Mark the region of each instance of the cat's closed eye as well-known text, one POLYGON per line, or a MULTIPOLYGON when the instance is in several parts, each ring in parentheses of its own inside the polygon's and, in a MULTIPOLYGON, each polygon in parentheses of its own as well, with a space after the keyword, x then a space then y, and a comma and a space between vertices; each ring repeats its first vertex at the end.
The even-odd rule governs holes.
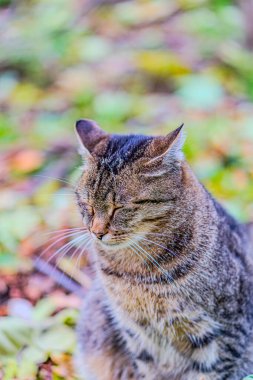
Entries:
POLYGON ((134 217, 134 216, 138 210, 132 206, 129 206, 125 205, 115 210, 112 217, 112 221, 116 222, 120 221, 120 222, 124 221, 125 222, 134 217))
POLYGON ((90 216, 93 216, 94 214, 94 208, 92 206, 85 202, 80 202, 78 203, 80 208, 81 208, 82 212, 86 213, 90 216))
POLYGON ((88 213, 93 216, 94 215, 94 211, 93 207, 87 204, 86 203, 85 207, 88 213))
POLYGON ((169 200, 161 199, 138 199, 140 200, 135 200, 131 202, 136 205, 147 204, 156 204, 166 202, 169 200))
POLYGON ((116 206, 112 209, 111 216, 112 218, 116 216, 120 211, 121 210, 125 207, 122 205, 118 205, 120 206, 116 206))

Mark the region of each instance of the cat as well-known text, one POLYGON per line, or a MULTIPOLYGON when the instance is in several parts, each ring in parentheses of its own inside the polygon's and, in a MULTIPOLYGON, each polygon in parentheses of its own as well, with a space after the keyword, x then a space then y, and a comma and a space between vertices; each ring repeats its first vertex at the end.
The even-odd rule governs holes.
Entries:
POLYGON ((106 134, 93 120, 79 120, 75 126, 84 163, 82 173, 75 190, 83 221, 92 241, 91 259, 95 275, 92 287, 86 297, 77 330, 78 340, 78 351, 76 357, 76 364, 81 379, 90 380, 240 380, 253 371, 253 271, 252 267, 253 247, 253 226, 239 223, 214 199, 197 179, 184 158, 182 151, 184 140, 183 125, 166 136, 122 135, 106 134))

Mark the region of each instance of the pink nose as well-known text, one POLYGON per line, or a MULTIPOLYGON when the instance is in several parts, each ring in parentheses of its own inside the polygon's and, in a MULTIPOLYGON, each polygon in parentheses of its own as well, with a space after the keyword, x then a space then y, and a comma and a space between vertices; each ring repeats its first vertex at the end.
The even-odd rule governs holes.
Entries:
POLYGON ((104 235, 108 232, 105 224, 101 219, 95 218, 94 219, 92 225, 90 229, 91 233, 92 232, 100 241, 104 235))

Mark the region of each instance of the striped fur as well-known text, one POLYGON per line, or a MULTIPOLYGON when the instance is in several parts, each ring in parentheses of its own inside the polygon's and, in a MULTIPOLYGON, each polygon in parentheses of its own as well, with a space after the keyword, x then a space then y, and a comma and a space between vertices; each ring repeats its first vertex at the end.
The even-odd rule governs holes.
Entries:
POLYGON ((185 161, 181 151, 183 140, 182 127, 165 137, 107 135, 90 119, 77 122, 77 132, 82 145, 81 151, 85 162, 84 170, 76 188, 77 200, 86 225, 93 239, 92 259, 95 275, 94 283, 84 304, 78 328, 78 350, 76 361, 81 378, 88 380, 227 380, 240 380, 253 370, 253 302, 252 269, 253 239, 250 239, 251 228, 240 224, 232 218, 198 181, 185 161))

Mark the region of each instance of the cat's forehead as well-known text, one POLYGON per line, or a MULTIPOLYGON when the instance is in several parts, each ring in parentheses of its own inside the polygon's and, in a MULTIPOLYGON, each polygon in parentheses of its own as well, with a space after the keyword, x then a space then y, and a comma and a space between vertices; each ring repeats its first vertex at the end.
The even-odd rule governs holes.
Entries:
POLYGON ((125 186, 129 178, 134 179, 134 173, 139 170, 140 164, 139 160, 142 156, 143 151, 150 140, 150 138, 145 136, 127 136, 111 135, 109 139, 100 144, 95 152, 95 158, 90 165, 87 166, 83 175, 86 180, 86 186, 95 193, 99 190, 108 192, 111 190, 117 189, 117 191, 121 188, 125 186))
POLYGON ((99 159, 98 164, 98 170, 102 166, 115 175, 119 174, 123 171, 130 169, 143 155, 146 148, 150 142, 152 138, 147 136, 139 135, 110 135, 110 138, 105 141, 103 145, 99 147, 100 149, 100 154, 98 154, 99 159))
POLYGON ((83 200, 88 200, 94 204, 104 205, 111 204, 124 203, 136 197, 147 189, 144 182, 139 177, 138 172, 135 170, 134 165, 122 165, 122 163, 117 163, 117 169, 120 165, 120 170, 115 170, 113 171, 106 161, 105 159, 83 174, 79 183, 78 192, 83 200))
POLYGON ((117 198, 124 194, 130 193, 134 188, 134 183, 137 179, 135 177, 133 170, 130 166, 123 166, 122 162, 116 162, 114 167, 109 166, 106 160, 96 165, 88 174, 86 184, 86 189, 93 198, 100 199, 98 198, 108 199, 109 201, 113 201, 117 198), (119 170, 115 170, 116 167, 119 170), (130 182, 132 184, 130 187, 130 182))

